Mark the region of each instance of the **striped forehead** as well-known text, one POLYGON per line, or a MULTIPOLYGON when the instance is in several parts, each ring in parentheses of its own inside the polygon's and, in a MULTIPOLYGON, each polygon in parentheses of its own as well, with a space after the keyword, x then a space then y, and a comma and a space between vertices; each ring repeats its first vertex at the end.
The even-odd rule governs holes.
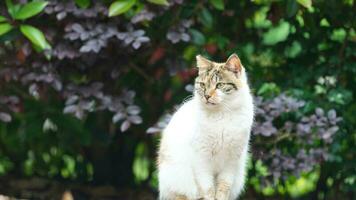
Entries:
POLYGON ((208 70, 204 73, 201 75, 204 82, 210 82, 217 83, 218 81, 222 79, 222 69, 219 65, 219 67, 215 67, 208 70))
POLYGON ((217 82, 222 78, 219 70, 215 69, 208 75, 208 79, 209 78, 211 82, 215 83, 217 82))

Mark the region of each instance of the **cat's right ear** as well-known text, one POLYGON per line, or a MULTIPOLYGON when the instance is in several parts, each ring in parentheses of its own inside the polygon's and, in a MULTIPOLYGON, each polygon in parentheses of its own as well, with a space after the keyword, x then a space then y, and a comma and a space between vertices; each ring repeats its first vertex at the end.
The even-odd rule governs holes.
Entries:
POLYGON ((211 67, 212 66, 212 62, 206 58, 200 55, 197 55, 196 58, 197 63, 197 67, 200 69, 206 69, 211 67))

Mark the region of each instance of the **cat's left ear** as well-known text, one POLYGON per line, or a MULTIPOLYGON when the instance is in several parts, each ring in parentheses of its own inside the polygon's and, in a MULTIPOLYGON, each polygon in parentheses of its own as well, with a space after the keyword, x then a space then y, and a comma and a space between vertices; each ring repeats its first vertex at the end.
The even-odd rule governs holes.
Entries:
POLYGON ((240 73, 242 69, 242 65, 240 60, 238 56, 235 53, 231 55, 227 60, 225 65, 227 69, 235 73, 240 73))
POLYGON ((197 55, 196 58, 197 63, 197 67, 200 69, 206 69, 211 67, 212 66, 212 62, 206 58, 200 55, 197 55))

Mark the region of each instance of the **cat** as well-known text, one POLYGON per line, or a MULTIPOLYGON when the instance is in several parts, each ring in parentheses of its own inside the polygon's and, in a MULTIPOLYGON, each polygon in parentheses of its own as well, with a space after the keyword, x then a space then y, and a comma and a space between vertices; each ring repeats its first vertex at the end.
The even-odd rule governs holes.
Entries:
POLYGON ((209 60, 198 54, 197 58, 198 75, 195 80, 194 93, 193 98, 185 103, 176 111, 171 120, 163 132, 158 153, 158 162, 159 200, 195 200, 199 199, 210 200, 234 200, 239 196, 244 187, 250 134, 254 113, 253 99, 249 87, 245 70, 237 54, 232 54, 225 63, 217 63, 209 60))

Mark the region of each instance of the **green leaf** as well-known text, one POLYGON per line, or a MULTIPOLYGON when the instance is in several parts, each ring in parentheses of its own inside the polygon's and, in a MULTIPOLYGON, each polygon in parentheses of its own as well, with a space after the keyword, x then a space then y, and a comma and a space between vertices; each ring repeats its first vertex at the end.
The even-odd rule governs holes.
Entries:
POLYGON ((320 26, 323 27, 330 27, 330 24, 326 18, 323 18, 320 22, 320 26))
POLYGON ((192 36, 192 40, 194 44, 200 45, 204 45, 206 41, 205 36, 199 31, 195 29, 190 29, 189 31, 192 36))
POLYGON ((352 92, 348 90, 342 89, 332 89, 329 93, 327 97, 330 102, 336 103, 342 105, 344 105, 351 102, 352 100, 352 92))
POLYGON ((213 23, 213 18, 210 12, 210 11, 205 8, 203 9, 202 10, 199 16, 199 19, 204 26, 210 29, 211 27, 212 29, 213 23))
POLYGON ((16 19, 21 20, 27 19, 38 14, 47 6, 48 2, 44 1, 35 1, 28 3, 23 6, 15 13, 13 17, 16 19))
POLYGON ((220 10, 224 10, 224 0, 209 0, 212 5, 217 9, 220 10))
POLYGON ((135 181, 138 183, 139 183, 147 179, 149 174, 149 160, 147 157, 147 148, 144 143, 141 143, 137 145, 135 152, 135 157, 134 162, 132 168, 135 177, 135 181))
POLYGON ((218 35, 215 40, 216 40, 217 46, 218 46, 220 50, 224 50, 229 43, 229 39, 221 35, 218 35))
POLYGON ((275 83, 271 82, 266 82, 268 83, 265 83, 261 86, 257 92, 258 95, 266 97, 269 97, 277 95, 280 93, 280 89, 275 83))
POLYGON ((268 30, 263 36, 263 43, 267 45, 273 45, 286 40, 289 34, 290 30, 290 24, 287 22, 283 21, 279 23, 280 24, 276 27, 273 27, 268 30))
POLYGON ((122 14, 126 12, 135 4, 136 0, 120 0, 111 4, 109 8, 109 17, 117 16, 118 15, 122 14))
POLYGON ((337 29, 334 29, 332 32, 330 39, 334 41, 343 42, 345 38, 347 33, 346 33, 345 29, 341 28, 337 29))
POLYGON ((0 24, 0 36, 5 34, 11 30, 12 30, 13 27, 9 24, 7 23, 2 23, 4 24, 0 24))
POLYGON ((75 2, 80 8, 85 9, 89 7, 91 3, 91 1, 89 0, 75 0, 75 2))
POLYGON ((148 2, 160 5, 169 5, 167 0, 147 0, 148 2))
POLYGON ((14 18, 14 17, 19 10, 20 10, 21 6, 19 4, 13 5, 12 1, 10 0, 6 0, 6 4, 8 9, 8 11, 11 17, 14 18))
POLYGON ((286 3, 287 4, 286 8, 287 16, 290 17, 296 16, 294 15, 297 13, 298 9, 299 8, 297 3, 296 0, 287 0, 286 3))
POLYGON ((297 0, 298 3, 307 8, 311 8, 312 6, 312 0, 297 0))
POLYGON ((0 15, 0 22, 4 22, 8 20, 3 16, 0 15))
POLYGON ((20 30, 34 45, 38 46, 41 50, 47 49, 49 49, 51 48, 46 39, 42 31, 32 26, 28 25, 22 25, 20 26, 20 30))
POLYGON ((12 2, 12 0, 5 0, 7 8, 9 9, 14 6, 12 2))
POLYGON ((302 47, 301 45, 298 41, 294 41, 292 44, 285 49, 285 53, 286 57, 293 58, 294 58, 302 51, 302 47))
POLYGON ((183 58, 188 61, 193 60, 195 56, 196 55, 198 50, 196 45, 195 45, 192 44, 188 46, 184 49, 183 54, 183 58))

